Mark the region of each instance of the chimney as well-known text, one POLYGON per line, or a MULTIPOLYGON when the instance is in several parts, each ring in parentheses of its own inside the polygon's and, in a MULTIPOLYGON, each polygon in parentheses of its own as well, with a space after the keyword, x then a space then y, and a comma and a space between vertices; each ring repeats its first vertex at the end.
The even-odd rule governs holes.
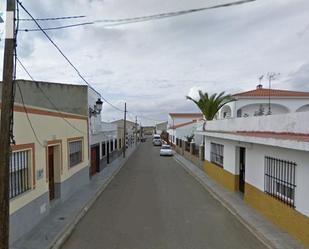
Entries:
POLYGON ((256 86, 256 89, 262 89, 264 87, 262 86, 264 85, 260 84, 256 86))

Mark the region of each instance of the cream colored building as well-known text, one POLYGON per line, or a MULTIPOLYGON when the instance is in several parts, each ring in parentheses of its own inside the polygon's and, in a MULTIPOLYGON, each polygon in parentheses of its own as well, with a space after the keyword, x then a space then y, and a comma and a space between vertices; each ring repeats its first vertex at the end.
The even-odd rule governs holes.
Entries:
MULTIPOLYGON (((72 85, 18 80, 17 83, 14 110, 14 136, 16 143, 12 148, 10 167, 10 243, 14 242, 24 234, 32 229, 48 212, 53 202, 68 199, 72 193, 89 181, 88 107, 87 102, 87 86, 72 85)), ((0 95, 2 86, 0 84, 0 95)))

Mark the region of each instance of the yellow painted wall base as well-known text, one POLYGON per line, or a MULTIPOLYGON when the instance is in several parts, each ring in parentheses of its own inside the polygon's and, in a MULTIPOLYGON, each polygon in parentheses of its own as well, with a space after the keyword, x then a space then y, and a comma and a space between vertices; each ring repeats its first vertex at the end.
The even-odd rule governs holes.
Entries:
POLYGON ((250 184, 246 183, 245 190, 245 201, 273 222, 278 225, 291 234, 303 242, 307 246, 309 246, 309 217, 306 216, 298 212, 294 209, 277 200, 261 191, 250 184))
POLYGON ((204 170, 206 173, 208 175, 221 184, 226 188, 231 191, 238 191, 239 189, 239 176, 233 174, 214 164, 208 161, 205 161, 204 164, 204 170))

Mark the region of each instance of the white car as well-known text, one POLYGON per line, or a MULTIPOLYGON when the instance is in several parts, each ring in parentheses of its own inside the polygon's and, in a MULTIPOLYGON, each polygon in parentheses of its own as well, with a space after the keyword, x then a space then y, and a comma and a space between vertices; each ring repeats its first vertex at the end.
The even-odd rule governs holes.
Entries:
POLYGON ((174 152, 171 147, 170 145, 164 145, 166 144, 162 145, 161 149, 160 150, 160 156, 173 156, 174 152))

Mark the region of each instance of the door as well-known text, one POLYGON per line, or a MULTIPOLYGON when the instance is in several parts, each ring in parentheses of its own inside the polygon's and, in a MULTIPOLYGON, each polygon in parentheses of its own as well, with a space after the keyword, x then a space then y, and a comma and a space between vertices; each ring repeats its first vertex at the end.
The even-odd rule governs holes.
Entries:
POLYGON ((96 174, 97 166, 97 151, 96 147, 92 148, 91 149, 91 162, 90 175, 92 176, 96 174))
POLYGON ((244 193, 245 189, 245 160, 246 149, 242 147, 240 147, 239 150, 239 167, 240 171, 239 176, 239 188, 240 192, 244 193))
POLYGON ((111 163, 110 162, 110 152, 109 154, 110 150, 110 143, 108 140, 107 145, 107 164, 111 163))
POLYGON ((55 182, 54 165, 54 147, 48 147, 48 164, 49 182, 49 199, 52 200, 55 198, 55 182))

